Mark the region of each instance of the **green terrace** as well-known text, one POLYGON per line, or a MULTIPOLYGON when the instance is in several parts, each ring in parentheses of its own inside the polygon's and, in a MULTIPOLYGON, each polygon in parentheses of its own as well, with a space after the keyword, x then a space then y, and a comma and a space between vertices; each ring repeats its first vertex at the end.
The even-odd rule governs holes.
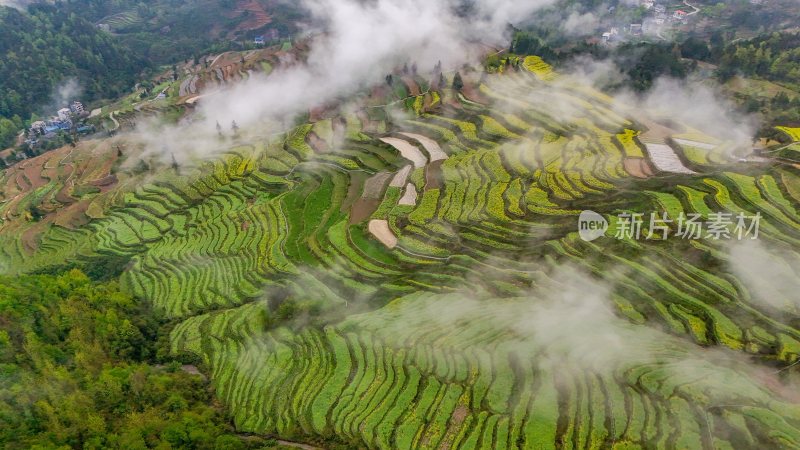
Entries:
MULTIPOLYGON (((800 332, 786 317, 796 318, 797 310, 762 307, 745 284, 728 267, 729 257, 723 241, 579 239, 577 216, 587 208, 611 218, 625 211, 664 212, 673 220, 682 214, 742 213, 762 216, 760 243, 778 249, 786 264, 797 264, 800 245, 800 171, 784 165, 741 165, 724 158, 725 142, 711 149, 673 144, 677 156, 694 174, 657 171, 635 122, 617 115, 605 95, 570 83, 537 58, 527 58, 523 70, 490 76, 476 87, 480 100, 441 89, 406 100, 409 116, 388 122, 385 114, 352 114, 301 125, 266 143, 246 143, 223 151, 180 176, 167 170, 101 204, 88 224, 71 228, 48 224, 30 251, 16 238, 2 235, 0 257, 6 268, 22 273, 123 259, 122 286, 173 319, 172 352, 198 355, 240 431, 300 439, 308 436, 362 448, 692 448, 800 447, 800 407, 759 384, 757 376, 734 364, 718 364, 697 355, 717 349, 727 362, 749 356, 776 367, 800 359, 800 332), (653 354, 586 367, 584 357, 558 356, 562 345, 519 331, 513 311, 523 313, 568 289, 554 274, 565 266, 609 284, 613 309, 606 320, 653 354), (548 114, 547 104, 566 105, 564 115, 548 114)), ((58 187, 51 186, 29 197, 32 202, 58 187)))

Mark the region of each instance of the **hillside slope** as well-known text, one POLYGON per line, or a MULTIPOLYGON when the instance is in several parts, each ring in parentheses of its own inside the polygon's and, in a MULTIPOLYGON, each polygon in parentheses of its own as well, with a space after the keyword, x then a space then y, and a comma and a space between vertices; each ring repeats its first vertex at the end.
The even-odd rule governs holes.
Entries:
POLYGON ((314 113, 311 121, 275 137, 252 130, 219 139, 220 154, 201 163, 162 170, 144 168, 106 190, 75 192, 110 175, 119 151, 109 144, 27 163, 33 168, 5 172, 0 247, 3 269, 13 273, 52 271, 71 266, 101 267, 112 274, 121 272, 125 289, 173 319, 172 352, 198 355, 240 431, 362 448, 795 448, 800 445, 800 408, 787 373, 778 370, 800 359, 797 303, 774 275, 792 277, 800 241, 800 173, 791 165, 733 162, 725 154, 729 144, 657 124, 641 113, 634 119, 620 116, 607 97, 555 72, 534 56, 517 69, 484 78, 467 75, 461 94, 420 76, 404 76, 389 89, 377 87, 360 108, 314 113), (731 241, 612 238, 621 227, 618 214, 652 211, 674 220, 686 212, 710 221, 719 212, 762 216, 759 245, 771 249, 767 271, 742 270, 731 241), (587 208, 610 221, 608 236, 589 243, 578 237, 577 216, 587 208), (108 161, 92 175, 77 169, 87 154, 108 161), (407 115, 389 114, 380 104, 403 104, 407 115), (30 205, 44 205, 40 221, 30 219, 30 205))
POLYGON ((25 119, 49 101, 56 92, 56 87, 73 77, 83 87, 86 100, 119 96, 134 85, 138 73, 143 65, 143 60, 138 56, 118 43, 110 36, 97 30, 91 23, 76 16, 67 16, 59 13, 55 7, 47 5, 35 5, 30 8, 30 15, 12 8, 0 7, 0 29, 4 30, 0 36, 0 116, 9 117, 16 115, 25 119))

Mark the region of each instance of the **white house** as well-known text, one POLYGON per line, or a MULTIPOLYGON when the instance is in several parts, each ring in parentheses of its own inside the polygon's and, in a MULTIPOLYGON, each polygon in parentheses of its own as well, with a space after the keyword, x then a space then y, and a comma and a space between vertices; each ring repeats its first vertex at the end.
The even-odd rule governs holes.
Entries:
POLYGON ((84 106, 80 101, 75 101, 71 104, 70 108, 71 112, 75 114, 81 114, 85 111, 84 106))
POLYGON ((57 111, 58 119, 65 122, 70 120, 71 116, 71 110, 68 108, 63 108, 57 111))
POLYGON ((37 133, 43 134, 46 126, 46 122, 39 120, 41 121, 36 121, 31 124, 30 131, 32 133, 37 133))

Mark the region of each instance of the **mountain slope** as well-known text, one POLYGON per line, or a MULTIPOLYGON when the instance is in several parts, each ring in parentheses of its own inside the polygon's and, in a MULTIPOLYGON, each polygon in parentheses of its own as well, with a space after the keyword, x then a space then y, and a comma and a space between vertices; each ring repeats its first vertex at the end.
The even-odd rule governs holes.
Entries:
POLYGON ((72 78, 76 79, 85 91, 85 98, 89 100, 119 96, 132 86, 143 63, 141 59, 114 41, 112 37, 99 31, 90 23, 74 15, 66 17, 58 13, 57 9, 48 5, 35 5, 30 8, 30 15, 11 8, 0 7, 0 27, 4 31, 0 37, 0 115, 10 117, 17 115, 26 119, 53 96, 57 86, 72 78))
POLYGON ((724 155, 729 143, 707 144, 710 138, 655 123, 642 111, 634 118, 622 117, 606 96, 557 73, 539 59, 530 56, 520 67, 484 78, 466 73, 460 93, 418 76, 405 76, 390 89, 378 88, 357 108, 317 114, 314 120, 275 137, 251 130, 219 139, 220 154, 194 166, 112 173, 119 152, 112 144, 35 161, 5 175, 6 199, 0 245, 4 270, 17 273, 59 270, 74 264, 122 272, 123 287, 177 322, 170 339, 173 353, 198 355, 241 431, 372 448, 792 448, 800 446, 800 409, 777 371, 800 358, 800 338, 794 294, 756 268, 737 265, 760 254, 754 248, 737 255, 726 241, 615 239, 621 213, 654 211, 676 221, 680 213, 695 213, 710 221, 714 212, 761 214, 760 245, 772 250, 768 272, 789 278, 799 255, 798 171, 790 165, 735 163, 724 155), (610 222, 608 236, 589 243, 578 237, 577 216, 585 208, 598 212, 610 222), (88 153, 107 162, 93 175, 67 179, 88 153), (76 188, 118 173, 121 182, 95 192, 76 192, 76 188), (83 202, 85 206, 64 218, 60 207, 83 202), (38 222, 25 218, 35 204, 45 213, 38 222), (403 103, 405 116, 376 106, 403 103))

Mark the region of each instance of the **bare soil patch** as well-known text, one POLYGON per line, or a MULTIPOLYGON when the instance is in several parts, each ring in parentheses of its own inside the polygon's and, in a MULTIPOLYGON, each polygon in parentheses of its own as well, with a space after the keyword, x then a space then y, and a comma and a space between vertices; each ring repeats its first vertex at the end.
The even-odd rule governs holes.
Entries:
POLYGON ((24 231, 20 237, 23 250, 27 251, 29 254, 33 254, 38 250, 40 242, 40 238, 47 225, 48 220, 42 220, 24 231))
POLYGON ((351 209, 349 224, 358 224, 368 219, 378 208, 381 202, 379 199, 359 198, 353 205, 351 209))
POLYGON ((117 178, 115 174, 111 174, 96 180, 89 181, 89 184, 96 187, 109 186, 117 183, 117 178))
POLYGON ((647 164, 646 160, 642 158, 638 158, 628 157, 623 160, 623 164, 625 171, 629 173, 633 177, 644 179, 648 178, 653 175, 647 164))
POLYGON ((402 187, 405 185, 408 178, 413 168, 413 165, 406 165, 396 173, 390 184, 391 187, 402 187))
POLYGON ((661 144, 665 143, 667 138, 679 132, 671 126, 674 125, 677 129, 678 125, 672 124, 662 124, 645 117, 637 118, 637 120, 649 129, 645 132, 639 135, 639 140, 643 143, 650 143, 661 144))
POLYGON ((54 219, 54 225, 69 229, 77 229, 89 223, 89 218, 86 214, 86 211, 90 203, 90 200, 83 200, 79 202, 71 205, 57 214, 54 219))
POLYGON ((365 181, 363 191, 362 197, 372 199, 380 199, 384 191, 387 182, 391 176, 391 174, 387 172, 381 172, 372 176, 365 181))
POLYGON ((306 138, 307 143, 318 153, 325 152, 329 151, 329 147, 328 143, 312 132, 307 135, 306 138))
POLYGON ((63 205, 68 205, 77 202, 75 198, 71 196, 71 186, 68 184, 64 184, 55 195, 54 198, 57 202, 63 205))
POLYGON ((410 96, 417 96, 421 95, 421 90, 419 86, 413 78, 409 76, 404 76, 400 78, 406 86, 408 90, 410 96))
POLYGON ((417 204, 417 200, 418 194, 415 185, 412 183, 408 183, 406 186, 405 191, 403 195, 398 202, 399 205, 408 206, 414 206, 417 204))
POLYGON ((260 28, 272 22, 272 19, 260 2, 256 0, 240 0, 237 4, 235 12, 239 14, 246 13, 248 14, 248 18, 237 26, 234 30, 234 32, 241 31, 246 31, 260 28))
POLYGON ((380 242, 390 249, 394 249, 398 245, 398 240, 391 230, 387 220, 373 220, 369 222, 368 228, 371 234, 377 238, 380 242))
POLYGON ((25 176, 29 181, 31 185, 31 189, 34 190, 48 184, 48 180, 45 179, 41 176, 43 160, 32 159, 28 165, 24 168, 24 172, 25 176))
POLYGON ((477 103, 487 105, 491 102, 472 84, 468 82, 461 91, 462 95, 468 100, 477 103))
MULTIPOLYGON (((445 436, 454 436, 461 427, 464 421, 468 415, 469 411, 467 407, 463 405, 458 405, 455 409, 452 414, 449 423, 448 430, 445 436)), ((445 450, 449 450, 452 443, 448 440, 445 440, 441 445, 440 449, 445 450)))
POLYGON ((422 135, 403 132, 399 134, 417 141, 421 144, 428 154, 431 162, 447 159, 448 155, 443 151, 438 143, 434 140, 422 135))
POLYGON ((425 171, 425 176, 426 182, 425 187, 425 191, 432 189, 438 189, 443 187, 443 176, 441 167, 444 160, 439 160, 431 163, 426 166, 425 171))
POLYGON ((418 148, 407 141, 396 138, 387 137, 379 139, 383 142, 392 146, 406 159, 412 162, 416 168, 424 167, 427 163, 427 159, 423 153, 418 148))

